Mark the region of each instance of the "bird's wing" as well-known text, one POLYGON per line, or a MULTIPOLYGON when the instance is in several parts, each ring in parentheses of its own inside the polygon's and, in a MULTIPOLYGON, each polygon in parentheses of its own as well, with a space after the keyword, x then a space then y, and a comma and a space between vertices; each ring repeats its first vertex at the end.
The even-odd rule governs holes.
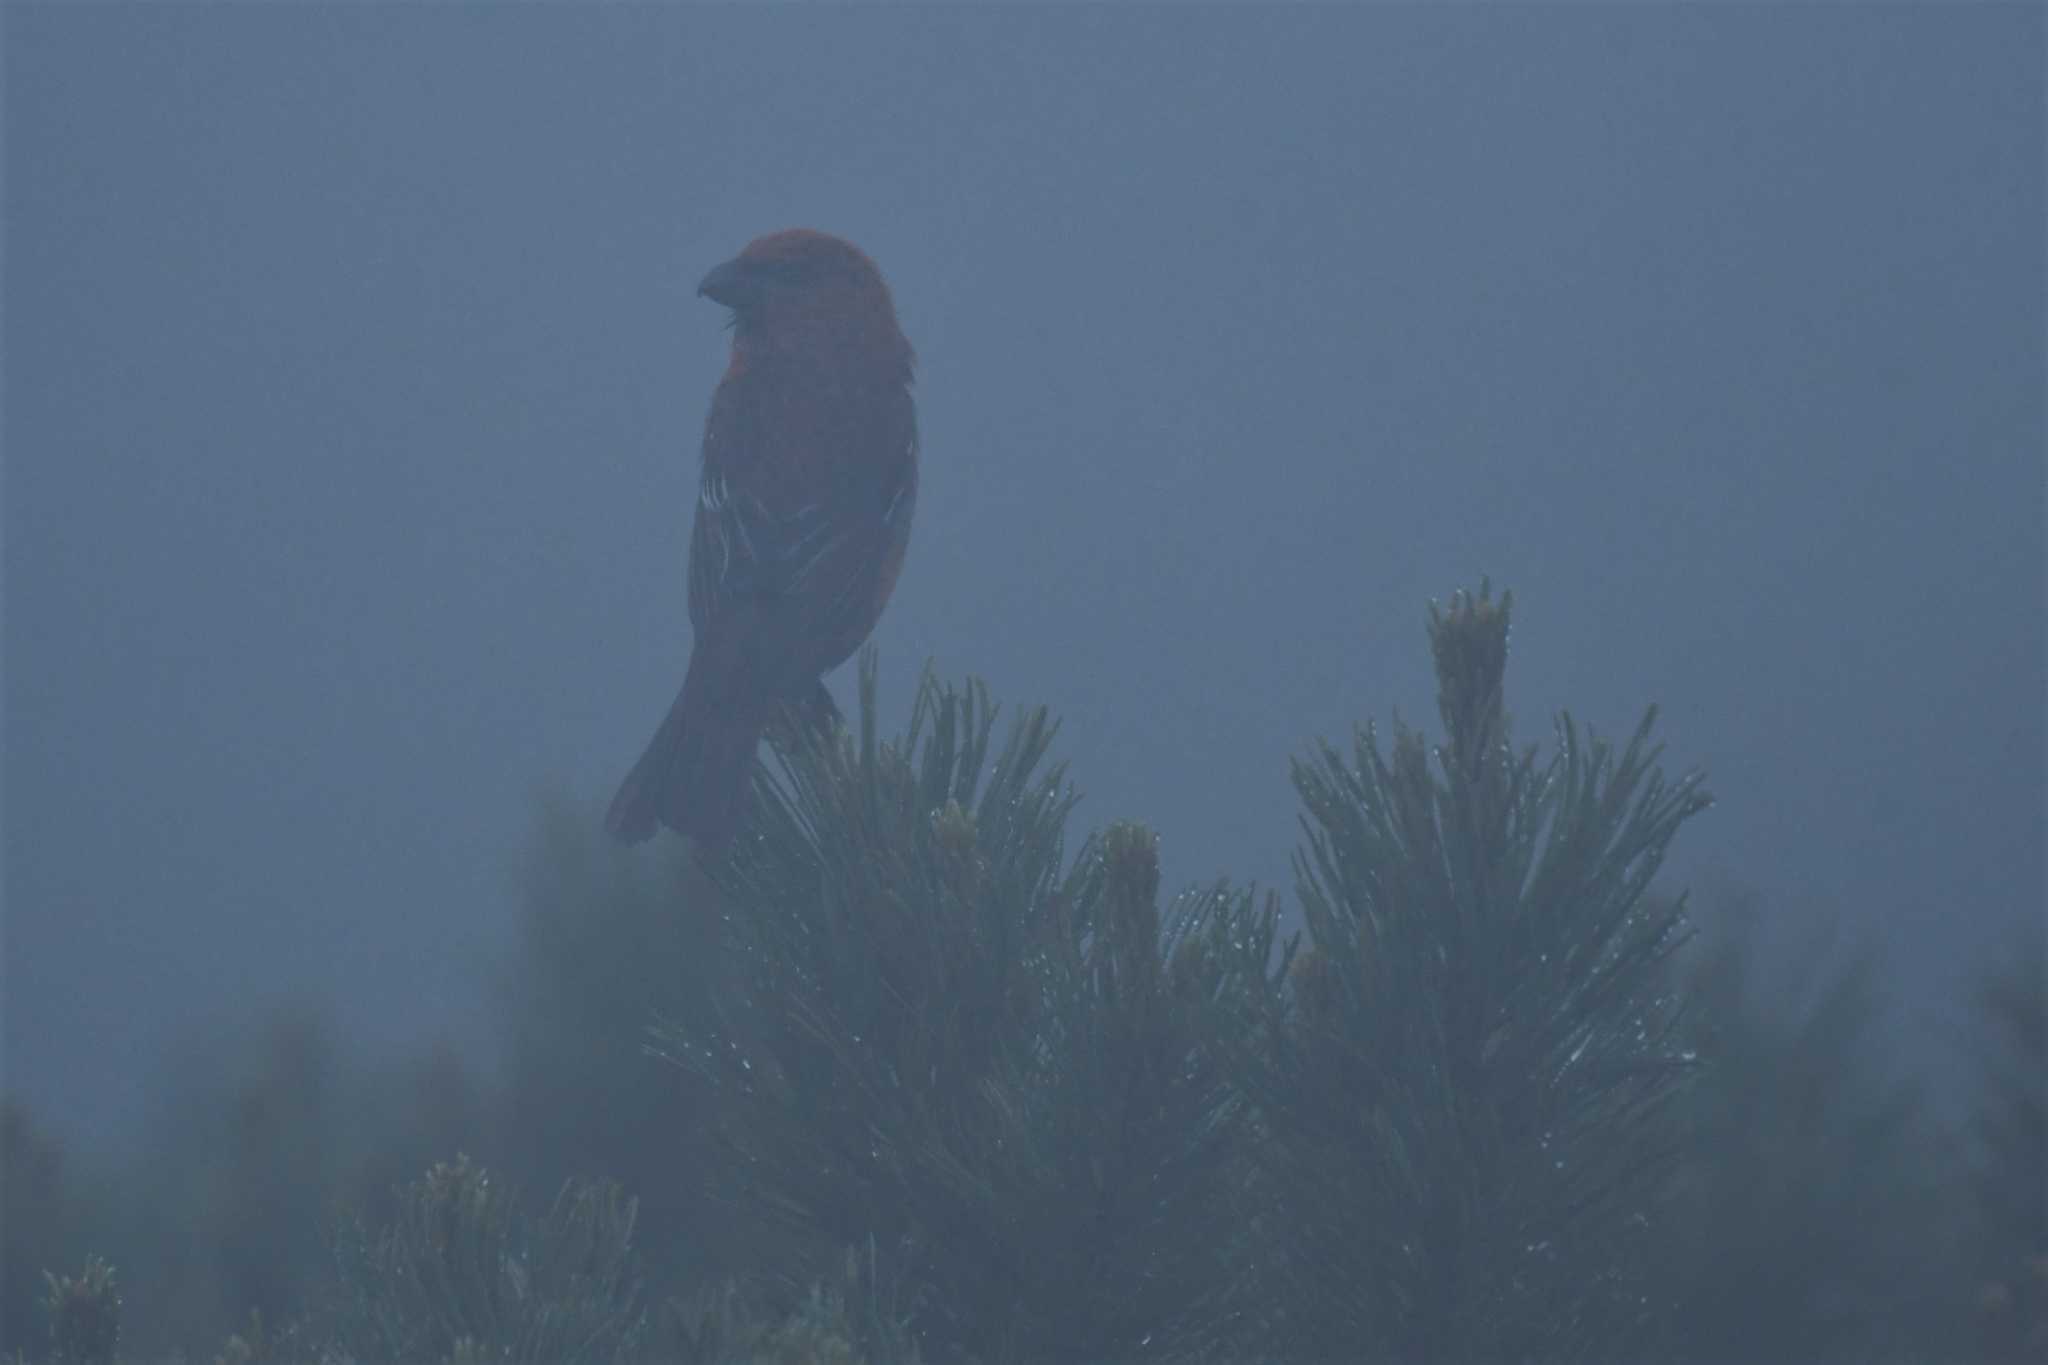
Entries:
POLYGON ((844 659, 836 644, 851 633, 854 647, 872 625, 899 562, 916 496, 916 424, 907 389, 890 395, 867 422, 834 424, 822 432, 771 408, 741 384, 721 384, 707 422, 704 461, 691 545, 689 576, 690 618, 700 637, 742 611, 783 636, 791 649, 809 643, 821 656, 811 667, 820 671, 844 659), (842 447, 823 453, 815 447, 828 441, 842 447))

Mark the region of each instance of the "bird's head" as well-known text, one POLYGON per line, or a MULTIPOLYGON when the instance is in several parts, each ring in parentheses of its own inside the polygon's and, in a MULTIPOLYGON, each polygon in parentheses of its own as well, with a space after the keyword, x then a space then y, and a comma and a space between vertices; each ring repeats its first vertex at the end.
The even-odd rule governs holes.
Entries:
POLYGON ((836 236, 808 229, 787 229, 754 239, 734 258, 712 269, 698 285, 698 294, 731 309, 737 345, 768 345, 798 349, 815 343, 881 345, 892 351, 900 347, 907 364, 908 346, 898 329, 891 294, 872 260, 856 246, 836 236))

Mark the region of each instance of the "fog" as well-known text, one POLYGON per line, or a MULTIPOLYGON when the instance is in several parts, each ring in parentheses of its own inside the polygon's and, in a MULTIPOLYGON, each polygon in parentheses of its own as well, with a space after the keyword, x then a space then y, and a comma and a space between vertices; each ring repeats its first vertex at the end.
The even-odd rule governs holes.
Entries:
POLYGON ((1287 758, 1366 719, 1435 723, 1425 607, 1486 575, 1517 600, 1508 690, 1520 739, 1542 740, 1559 709, 1612 734, 1659 705, 1669 768, 1705 767, 1719 804, 1681 837, 1664 884, 1738 883, 1790 918, 1831 915, 1878 940, 1905 1050, 1938 1067, 1967 974, 2043 914, 2043 17, 2030 6, 1072 8, 11 6, 5 21, 4 1086, 72 1138, 113 1142, 150 1109, 165 1057, 281 998, 325 999, 362 1051, 489 1050, 487 983, 510 935, 520 860, 547 792, 600 808, 673 694, 690 647, 682 584, 700 424, 728 339, 694 282, 759 232, 799 224, 847 235, 881 264, 918 354, 924 481, 907 568, 878 632, 885 710, 899 725, 924 662, 1059 714, 1084 828, 1131 816, 1159 830, 1169 888, 1222 874, 1287 888, 1298 830, 1287 758))

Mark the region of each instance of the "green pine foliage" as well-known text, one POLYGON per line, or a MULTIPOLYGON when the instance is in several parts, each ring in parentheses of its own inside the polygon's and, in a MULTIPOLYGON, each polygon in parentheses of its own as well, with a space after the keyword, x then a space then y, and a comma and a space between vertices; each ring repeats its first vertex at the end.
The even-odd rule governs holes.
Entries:
POLYGON ((121 1300, 113 1268, 104 1259, 89 1256, 82 1272, 75 1276, 44 1275, 47 1288, 45 1304, 50 1324, 49 1365, 112 1365, 117 1360, 121 1326, 121 1300))
MULTIPOLYGON (((543 823, 518 949, 500 980, 508 1064, 487 1090, 446 1053, 365 1079, 344 1066, 315 1020, 278 1015, 253 1066, 213 1057, 177 1140, 129 1180, 124 1220, 66 1214, 82 1189, 15 1106, 5 1111, 9 1343, 22 1342, 18 1259, 60 1245, 53 1223, 150 1230, 128 1244, 174 1254, 139 1279, 155 1342, 226 1341, 220 1361, 673 1361, 688 1365, 904 1365, 909 1362, 1953 1357, 1970 1304, 1939 1207, 1964 1165, 1875 1047, 1878 985, 1869 964, 1815 976, 1800 1008, 1758 986, 1735 940, 1689 949, 1686 903, 1654 886, 1668 847, 1708 800, 1695 777, 1664 778, 1648 718, 1620 745, 1560 717, 1548 755, 1512 743, 1504 687, 1511 602, 1483 588, 1431 614, 1442 738, 1361 731, 1347 751, 1321 744, 1293 766, 1305 837, 1295 863, 1301 933, 1280 944, 1281 902, 1221 883, 1167 895, 1152 832, 1128 821, 1070 836, 1075 800, 1043 709, 1000 720, 986 688, 922 679, 904 735, 882 735, 873 653, 863 656, 855 727, 825 735, 786 726, 754 778, 749 825, 726 857, 702 869, 612 850, 559 807, 543 823), (534 1217, 482 1166, 460 1157, 394 1189, 401 1173, 481 1139, 495 1169, 562 1195, 534 1217)), ((2042 1009, 2039 952, 1982 1000, 1987 1032, 1975 1143, 1980 1351, 2031 1359, 2048 1301, 2042 1190, 2042 1009)), ((112 1270, 98 1260, 43 1295, 51 1360, 112 1361, 123 1338, 112 1270)))
POLYGON ((658 1329, 668 1350, 661 1358, 682 1365, 863 1365, 871 1359, 918 1365, 920 1356, 906 1320, 888 1315, 879 1302, 878 1263, 871 1245, 867 1255, 849 1251, 837 1283, 816 1282, 792 1311, 779 1312, 730 1278, 665 1304, 658 1329))
POLYGON ((1693 1064, 1672 1031, 1678 1012, 1663 988, 1663 961, 1684 934, 1681 906, 1645 896, 1673 835, 1708 802, 1694 778, 1668 782, 1656 771, 1648 717, 1619 752, 1562 719, 1550 759, 1511 747, 1502 695, 1510 603, 1481 591, 1431 619, 1445 741, 1432 752, 1415 732, 1398 730, 1389 756, 1366 729, 1348 758, 1327 744, 1294 767, 1309 841, 1296 866, 1309 946, 1293 964, 1286 992, 1243 977, 1255 1013, 1235 1050, 1235 1077, 1260 1114, 1259 1164, 1272 1244, 1248 1348, 1301 1359, 1589 1358, 1641 1351, 1657 1321, 1638 1272, 1678 1150, 1672 1107, 1693 1064))
POLYGON ((587 1365, 639 1359, 645 1325, 638 1265, 631 1244, 635 1205, 610 1184, 571 1182, 538 1221, 523 1215, 510 1192, 464 1156, 436 1166, 402 1192, 393 1221, 377 1230, 356 1221, 336 1239, 337 1284, 311 1338, 326 1343, 329 1359, 352 1361, 492 1361, 539 1365, 587 1365))
POLYGON ((48 1290, 44 1266, 78 1264, 83 1256, 76 1225, 79 1215, 64 1146, 52 1135, 44 1131, 24 1104, 12 1098, 0 1100, 0 1358, 9 1358, 31 1347, 40 1350, 46 1339, 48 1290))
POLYGON ((544 804, 524 866, 514 947, 494 991, 503 1061, 487 1158, 495 1172, 527 1188, 554 1189, 570 1178, 599 1176, 619 1181, 640 1202, 634 1235, 658 1290, 676 1292, 729 1269, 727 1245, 742 1234, 707 1201, 702 1177, 710 1140, 704 1096, 643 1045, 657 1011, 692 1019, 719 969, 717 899, 702 874, 680 849, 664 841, 647 857, 624 856, 588 813, 559 799, 544 804))
POLYGON ((1931 1125, 1921 1089, 1896 1069, 1882 1032, 1882 977, 1868 948, 1852 942, 1835 947, 1835 926, 1793 934, 1775 972, 1757 960, 1761 914, 1744 898, 1717 904, 1716 923, 1687 953, 1677 978, 1690 1006, 1686 1030, 1708 1065, 1684 1105, 1685 1159, 1674 1184, 1670 1229, 1657 1245, 1655 1272, 1670 1306, 1675 1353, 1691 1359, 1809 1361, 1935 1358, 1951 1353, 1961 1285, 1951 1273, 1952 1232, 1938 1180, 1954 1168, 1953 1138, 1931 1125))
MULTIPOLYGON (((5 1281, 10 1289, 45 1270, 75 1266, 89 1249, 119 1267, 125 1307, 121 1349, 135 1360, 210 1360, 233 1332, 248 1342, 251 1312, 274 1325, 295 1320, 330 1269, 329 1234, 337 1207, 356 1206, 377 1221, 389 1215, 392 1186, 473 1141, 485 1125, 472 1077, 444 1046, 370 1066, 352 1056, 325 1011, 307 1003, 252 1002, 240 1024, 179 1041, 155 1079, 161 1095, 131 1153, 82 1148, 51 1168, 24 1117, 24 1141, 9 1133, 0 1225, 5 1237, 5 1281)), ((35 1353, 46 1333, 42 1310, 20 1319, 9 1301, 6 1341, 35 1353)))
POLYGON ((1977 986, 1975 1057, 1979 1074, 1978 1098, 1971 1124, 1971 1170, 1977 1222, 1977 1346, 1987 1359, 2018 1361, 2048 1359, 2048 960, 2038 922, 2031 937, 2017 945, 1999 969, 1984 975, 1977 986))
MULTIPOLYGON (((1065 820, 1074 800, 1059 766, 1045 763, 1054 730, 1042 710, 1023 713, 995 747, 996 710, 979 684, 957 689, 924 679, 903 741, 879 738, 872 655, 862 661, 859 731, 797 746, 757 786, 754 831, 719 870, 736 975, 718 1031, 669 1030, 670 1053, 718 1087, 728 1156, 723 1174, 736 1199, 788 1235, 775 1264, 792 1291, 850 1246, 875 1246, 892 1270, 891 1313, 907 1313, 934 1359, 1128 1359, 1159 1352, 1216 1275, 1229 1176, 1241 1166, 1243 1110, 1198 1042, 1200 951, 1190 947, 1177 974, 1164 961, 1156 841, 1141 826, 1117 825, 1065 860, 1065 820)), ((1186 898, 1167 918, 1166 943, 1189 942, 1227 894, 1186 898)))
POLYGON ((724 1091, 732 1187, 812 1257, 784 1262, 806 1275, 839 1248, 873 1237, 896 1259, 927 1352, 990 1359, 1089 1359, 1244 1352, 1408 1358, 1621 1353, 1643 1346, 1656 1317, 1638 1268, 1679 1148, 1671 1107, 1693 1062, 1676 1039, 1664 960, 1683 935, 1680 908, 1644 895, 1671 837, 1706 801, 1695 780, 1663 781, 1644 725, 1619 753, 1563 721, 1552 760, 1510 749, 1502 698, 1509 603, 1462 595, 1432 625, 1447 739, 1434 774, 1420 737, 1403 732, 1389 761, 1362 735, 1353 765, 1328 748, 1295 770, 1311 836, 1299 876, 1311 947, 1287 970, 1270 952, 1277 907, 1225 889, 1183 898, 1161 922, 1155 845, 1140 826, 1113 826, 1062 862, 1066 791, 1042 711, 1022 716, 998 752, 986 692, 924 681, 905 743, 878 738, 871 662, 864 664, 860 733, 796 751, 759 787, 754 835, 720 872, 742 985, 718 1034, 671 1033, 672 1051, 724 1091))

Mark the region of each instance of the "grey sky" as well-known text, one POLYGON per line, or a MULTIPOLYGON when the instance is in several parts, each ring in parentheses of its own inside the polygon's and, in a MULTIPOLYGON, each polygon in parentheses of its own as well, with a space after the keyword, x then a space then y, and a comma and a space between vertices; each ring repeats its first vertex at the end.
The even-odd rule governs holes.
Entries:
POLYGON ((1296 832, 1287 757, 1368 717, 1435 723, 1422 625, 1426 600, 1489 574, 1518 596, 1509 702, 1527 739, 1561 706, 1610 733, 1659 702, 1673 766, 1706 765, 1720 804, 1683 836, 1673 880, 1725 875, 1781 908, 1839 907, 1885 939, 1908 1011, 1941 1016, 1963 969, 2043 913, 2043 11, 2036 5, 825 9, 8 4, 5 11, 5 1079, 72 1131, 131 1118, 168 1039, 290 991, 324 994, 371 1046, 479 1035, 480 969, 513 922, 516 857, 546 786, 605 799, 669 701, 687 652, 682 577, 698 435, 727 337, 692 283, 758 232, 801 223, 850 236, 882 264, 919 355, 926 476, 907 571, 877 636, 896 715, 924 658, 1060 712, 1085 826, 1136 815, 1160 828, 1173 885, 1224 873, 1285 886, 1296 832))

